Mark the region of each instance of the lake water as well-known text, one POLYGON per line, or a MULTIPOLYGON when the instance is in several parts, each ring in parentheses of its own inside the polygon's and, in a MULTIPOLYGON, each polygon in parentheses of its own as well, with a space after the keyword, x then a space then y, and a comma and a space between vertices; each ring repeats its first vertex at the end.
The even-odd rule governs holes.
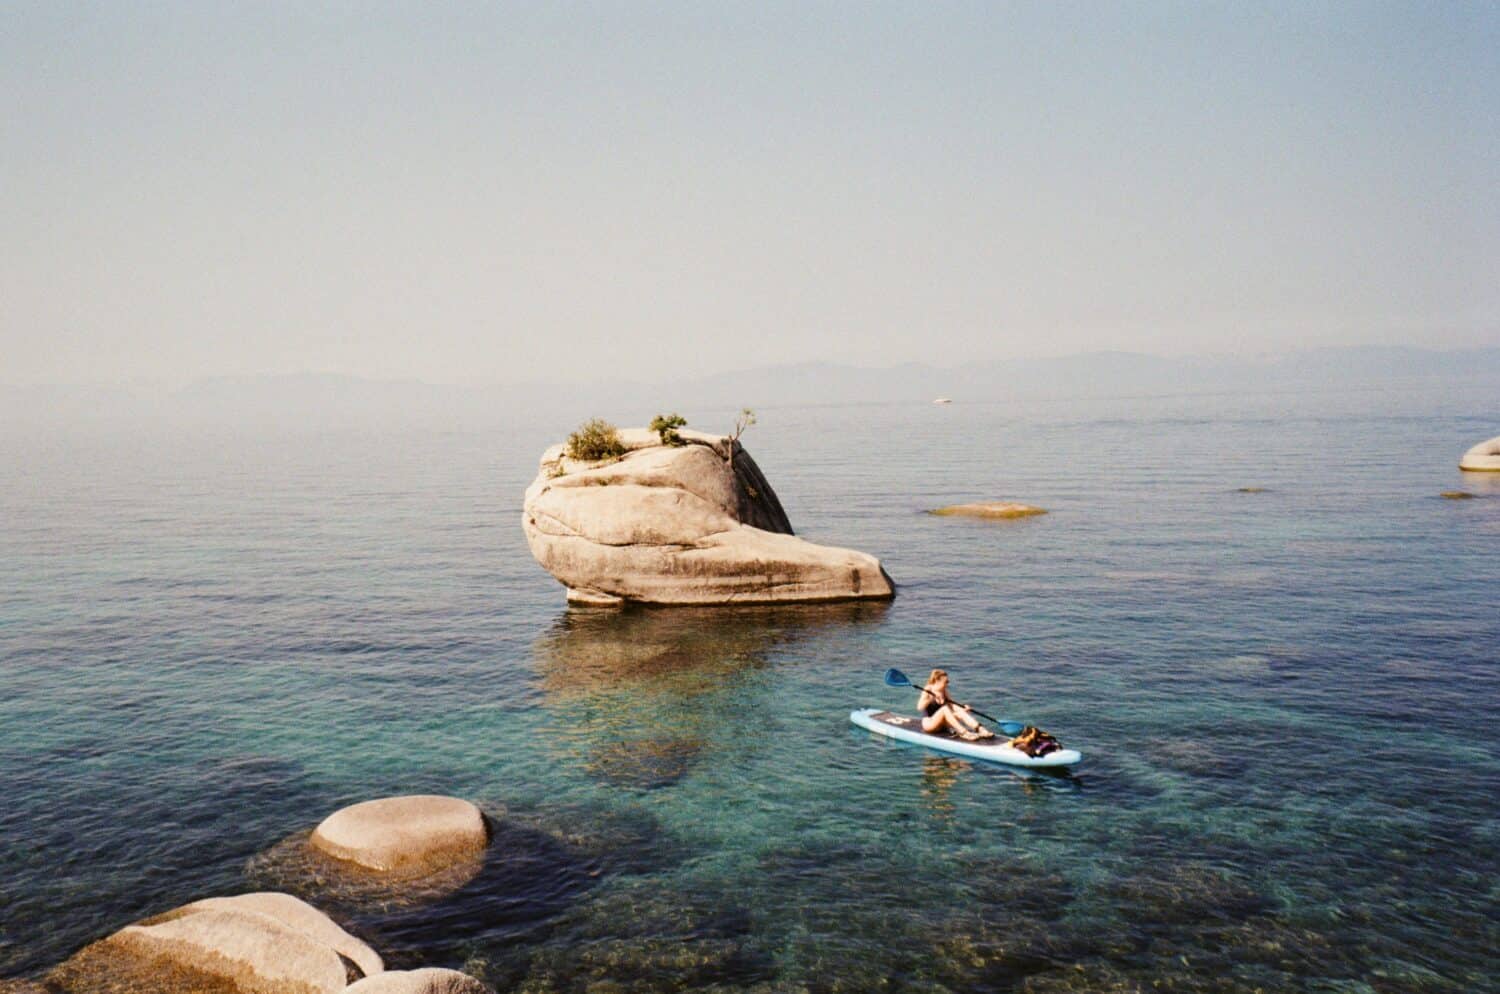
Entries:
MULTIPOLYGON (((1500 430, 1495 391, 1460 391, 790 408, 766 410, 745 439, 804 537, 876 553, 900 587, 893 603, 737 610, 572 611, 522 541, 519 503, 543 447, 592 410, 455 430, 69 431, 0 440, 0 976, 33 975, 131 920, 207 895, 286 885, 328 908, 397 966, 448 965, 473 971, 504 991, 1494 991, 1500 779, 1500 480, 1458 472, 1458 453, 1500 430), (413 906, 372 903, 295 878, 267 854, 344 803, 410 791, 468 796, 496 815, 497 841, 489 867, 459 892, 413 906), (952 671, 955 691, 989 712, 1036 722, 1086 754, 1075 777, 1026 776, 890 743, 848 725, 851 708, 914 703, 880 682, 888 665, 919 678, 934 664, 952 671), (1049 508, 1045 517, 998 523, 924 516, 924 508, 971 499, 1016 499, 1049 508)), ((731 412, 686 412, 698 428, 729 424, 731 412)))

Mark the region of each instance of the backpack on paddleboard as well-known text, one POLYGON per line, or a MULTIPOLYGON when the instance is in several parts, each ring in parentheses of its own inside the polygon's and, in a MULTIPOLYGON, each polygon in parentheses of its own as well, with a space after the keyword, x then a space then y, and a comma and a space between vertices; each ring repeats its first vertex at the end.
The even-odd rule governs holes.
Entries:
POLYGON ((1044 756, 1061 749, 1060 742, 1052 735, 1034 726, 1025 726, 1021 733, 1012 739, 1011 745, 1028 756, 1037 757, 1044 756))

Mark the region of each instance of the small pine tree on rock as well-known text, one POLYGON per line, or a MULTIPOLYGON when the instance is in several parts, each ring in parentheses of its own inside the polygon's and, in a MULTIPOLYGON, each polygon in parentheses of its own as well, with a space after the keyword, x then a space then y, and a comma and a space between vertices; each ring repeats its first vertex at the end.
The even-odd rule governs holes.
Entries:
POLYGON ((653 418, 649 426, 650 430, 658 433, 662 444, 675 447, 686 445, 685 441, 676 429, 687 426, 687 420, 676 413, 668 415, 659 414, 653 418))

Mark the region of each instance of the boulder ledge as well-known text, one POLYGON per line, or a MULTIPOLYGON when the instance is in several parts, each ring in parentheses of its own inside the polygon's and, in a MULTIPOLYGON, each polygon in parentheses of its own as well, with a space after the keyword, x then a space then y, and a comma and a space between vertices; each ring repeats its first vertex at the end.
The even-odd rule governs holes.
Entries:
POLYGON ((536 561, 568 588, 569 602, 589 604, 742 604, 891 598, 895 589, 877 558, 853 550, 817 545, 796 537, 776 494, 754 461, 737 441, 683 429, 683 445, 666 445, 645 428, 620 431, 627 453, 616 459, 582 463, 567 456, 563 445, 555 445, 542 455, 539 474, 526 492, 521 524, 536 561))
POLYGON ((455 864, 479 858, 489 843, 489 831, 482 812, 473 804, 462 799, 437 795, 411 795, 371 800, 343 808, 323 820, 310 837, 309 844, 320 851, 378 873, 417 876, 435 872, 455 864))
POLYGON ((494 994, 491 989, 473 977, 454 970, 430 968, 408 971, 391 971, 356 982, 344 990, 349 994, 494 994))
POLYGON ((382 973, 381 957, 313 907, 287 894, 261 893, 196 902, 127 927, 88 946, 50 973, 43 984, 50 990, 93 994, 103 991, 151 991, 157 994, 334 994, 352 981, 382 973))
POLYGON ((1500 472, 1500 435, 1470 448, 1462 457, 1459 464, 1461 470, 1477 472, 1500 472))

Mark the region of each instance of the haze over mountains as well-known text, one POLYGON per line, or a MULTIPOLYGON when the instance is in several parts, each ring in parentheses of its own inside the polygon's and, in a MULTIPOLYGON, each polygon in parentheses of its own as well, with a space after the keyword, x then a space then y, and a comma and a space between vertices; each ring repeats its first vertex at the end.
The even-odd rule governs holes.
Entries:
POLYGON ((134 422, 347 424, 387 422, 482 422, 526 411, 569 418, 633 410, 768 408, 791 405, 924 402, 946 396, 958 403, 1228 393, 1441 389, 1447 386, 1476 398, 1489 411, 1500 413, 1500 347, 1445 351, 1402 347, 1322 348, 1267 358, 1219 357, 1165 357, 1123 352, 1101 352, 1054 358, 1001 360, 944 366, 919 362, 877 368, 827 362, 755 367, 703 377, 675 379, 666 366, 661 381, 549 382, 535 379, 484 386, 432 384, 414 380, 374 380, 320 373, 203 379, 182 387, 155 384, 117 385, 0 386, 0 413, 9 429, 74 422, 113 424, 134 422))

